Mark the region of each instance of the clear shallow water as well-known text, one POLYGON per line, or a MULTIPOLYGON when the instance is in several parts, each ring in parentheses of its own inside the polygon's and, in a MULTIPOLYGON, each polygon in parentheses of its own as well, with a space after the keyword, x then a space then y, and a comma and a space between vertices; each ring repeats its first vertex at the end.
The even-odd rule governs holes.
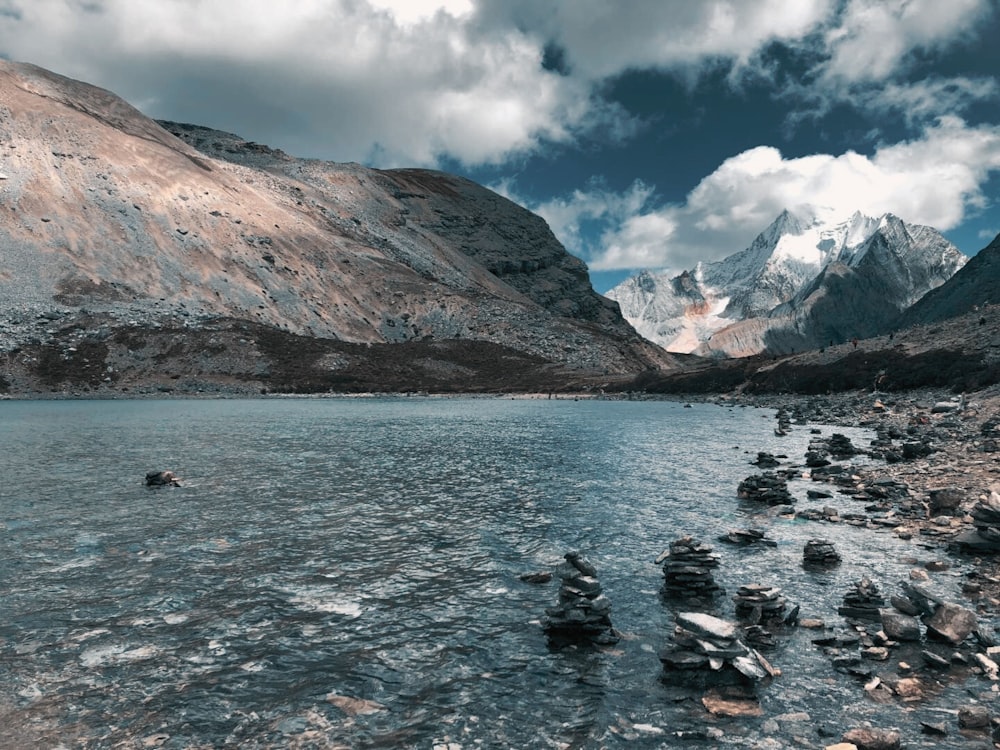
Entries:
MULTIPOLYGON (((888 595, 918 559, 934 555, 888 533, 781 519, 735 499, 736 484, 758 470, 747 463, 761 449, 801 459, 810 436, 806 427, 775 438, 773 412, 654 402, 399 399, 0 403, 0 678, 8 697, 0 700, 1 747, 107 747, 146 740, 168 747, 426 747, 449 742, 468 747, 661 747, 670 732, 705 725, 704 710, 664 681, 658 655, 672 628, 671 610, 658 597, 662 574, 652 561, 674 538, 689 533, 710 542, 723 557, 716 579, 731 593, 747 582, 779 585, 805 616, 843 625, 835 610, 850 584, 869 574, 888 595), (518 574, 552 569, 567 549, 581 549, 596 565, 624 640, 611 651, 550 650, 537 620, 556 599, 557 584, 523 584, 518 574), (815 535, 833 539, 846 562, 830 573, 802 570, 802 546, 815 535), (753 524, 780 542, 778 549, 746 550, 715 542, 718 533, 753 524), (143 488, 145 471, 170 468, 184 478, 181 488, 143 488)), ((947 741, 919 737, 916 717, 900 722, 900 707, 873 704, 808 641, 815 633, 796 631, 767 656, 785 673, 762 691, 763 719, 714 721, 732 744, 752 743, 766 718, 800 710, 844 728, 867 719, 879 726, 905 725, 910 746, 942 747, 947 741)), ((940 705, 917 709, 936 722, 959 685, 944 687, 940 705)), ((938 590, 954 593, 960 571, 935 576, 938 590)), ((791 485, 803 508, 821 504, 804 500, 808 481, 791 485)), ((822 502, 855 511, 847 497, 822 502)), ((837 428, 865 446, 866 433, 837 428)), ((718 613, 732 617, 732 602, 724 598, 718 613)))

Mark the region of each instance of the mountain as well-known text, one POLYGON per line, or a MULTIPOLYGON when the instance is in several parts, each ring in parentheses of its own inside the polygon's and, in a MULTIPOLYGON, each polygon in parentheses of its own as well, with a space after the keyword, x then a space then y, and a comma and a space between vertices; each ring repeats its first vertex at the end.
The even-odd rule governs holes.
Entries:
POLYGON ((245 383, 249 387, 297 388, 293 373, 308 373, 310 390, 349 381, 357 388, 379 388, 383 377, 401 387, 476 388, 478 375, 489 369, 491 388, 518 374, 522 385, 552 386, 568 377, 601 379, 673 364, 673 359, 638 336, 622 318, 616 304, 593 292, 584 263, 567 253, 541 218, 469 180, 425 169, 376 170, 357 165, 298 159, 233 135, 189 125, 154 122, 111 93, 30 65, 0 61, 0 190, 5 215, 0 230, 0 352, 17 352, 2 380, 14 389, 44 375, 49 389, 123 387, 133 373, 144 372, 130 387, 160 384, 164 376, 149 360, 170 361, 174 383, 245 383), (201 345, 227 350, 213 360, 201 345), (413 382, 400 381, 403 360, 413 382), (386 353, 383 346, 408 345, 386 353))
POLYGON ((931 227, 908 224, 890 213, 876 219, 857 212, 844 222, 830 224, 797 216, 786 210, 745 249, 715 263, 703 264, 677 275, 645 271, 619 284, 606 295, 620 303, 624 315, 642 335, 672 351, 714 356, 743 356, 766 351, 777 353, 818 346, 889 330, 908 306, 952 276, 967 258, 931 227))
POLYGON ((903 315, 903 325, 913 325, 934 323, 972 311, 981 310, 987 306, 1000 304, 1000 234, 988 246, 970 258, 967 264, 946 282, 923 297, 903 315))

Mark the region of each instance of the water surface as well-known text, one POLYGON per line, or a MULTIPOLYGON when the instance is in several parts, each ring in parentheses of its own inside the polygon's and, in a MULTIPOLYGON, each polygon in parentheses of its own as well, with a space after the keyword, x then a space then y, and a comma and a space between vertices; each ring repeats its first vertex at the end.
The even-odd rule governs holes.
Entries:
MULTIPOLYGON (((434 747, 661 747, 675 731, 705 725, 705 711, 664 679, 657 653, 672 630, 671 610, 658 596, 662 573, 652 562, 671 540, 688 533, 713 543, 724 559, 716 577, 730 593, 744 583, 778 584, 805 615, 843 626, 835 610, 848 586, 868 574, 890 594, 916 560, 933 554, 887 533, 789 520, 737 500, 734 492, 758 449, 801 459, 810 436, 806 427, 776 438, 771 411, 661 402, 393 398, 389 399, 286 399, 238 401, 0 402, 0 683, 9 689, 0 703, 0 723, 11 727, 4 747, 115 747, 124 742, 166 747, 434 747), (552 569, 568 549, 579 549, 596 564, 624 641, 605 651, 550 650, 537 620, 556 600, 557 584, 527 585, 519 574, 552 569), (823 535, 833 539, 846 562, 831 573, 803 571, 800 557, 806 539, 823 535), (745 550, 714 542, 718 533, 758 525, 779 542, 777 549, 745 550), (181 488, 145 489, 144 472, 169 468, 184 478, 181 488)), ((875 705, 798 631, 785 636, 769 658, 785 673, 760 692, 766 716, 752 720, 711 720, 732 744, 753 743, 767 718, 800 711, 837 726, 899 724, 900 707, 875 705)), ((946 746, 916 734, 913 717, 904 724, 911 746, 946 746)), ((935 582, 943 591, 956 591, 957 569, 935 582)), ((800 506, 811 506, 804 481, 792 484, 800 506)), ((871 437, 862 431, 822 428, 846 432, 863 446, 871 437)), ((857 512, 847 497, 824 502, 857 512)), ((732 602, 723 597, 718 614, 732 617, 732 602)))

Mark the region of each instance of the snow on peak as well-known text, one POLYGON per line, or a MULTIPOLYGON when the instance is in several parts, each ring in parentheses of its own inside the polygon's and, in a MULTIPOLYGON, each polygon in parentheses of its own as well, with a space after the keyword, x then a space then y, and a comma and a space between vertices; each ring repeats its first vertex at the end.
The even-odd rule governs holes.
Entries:
MULTIPOLYGON (((875 244, 887 244, 908 255, 905 265, 928 266, 926 259, 912 255, 916 247, 927 247, 916 255, 921 255, 933 248, 935 256, 940 254, 939 242, 952 247, 932 228, 911 226, 889 213, 876 218, 857 211, 845 219, 830 222, 821 211, 807 207, 783 210, 768 227, 755 238, 749 247, 712 263, 700 263, 680 276, 665 272, 642 273, 619 284, 606 295, 619 302, 624 316, 643 335, 673 352, 691 352, 722 328, 749 318, 766 317, 770 311, 790 301, 835 261, 856 269, 875 244), (873 244, 876 234, 883 239, 873 244)), ((950 262, 941 264, 944 277, 955 271, 950 262)), ((927 290, 911 290, 919 295, 927 290)), ((876 257, 872 263, 884 263, 876 257)))

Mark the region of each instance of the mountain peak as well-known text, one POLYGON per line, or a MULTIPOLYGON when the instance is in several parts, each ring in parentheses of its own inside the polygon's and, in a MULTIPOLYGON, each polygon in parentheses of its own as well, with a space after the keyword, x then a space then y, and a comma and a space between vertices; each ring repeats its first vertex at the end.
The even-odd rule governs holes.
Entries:
POLYGON ((965 257, 933 228, 908 224, 890 212, 876 218, 856 210, 848 219, 832 223, 785 208, 748 248, 714 263, 700 264, 692 273, 675 277, 670 284, 660 282, 641 307, 630 305, 632 280, 627 280, 607 294, 620 302, 624 316, 642 333, 657 332, 652 339, 669 350, 679 352, 705 351, 734 355, 751 354, 774 346, 772 332, 784 325, 792 329, 779 335, 785 346, 806 346, 843 335, 809 318, 820 297, 830 297, 834 276, 839 294, 858 301, 840 306, 824 304, 824 315, 831 319, 854 315, 859 319, 845 322, 840 328, 857 336, 883 325, 921 296, 949 278, 964 263, 965 257), (824 282, 824 271, 833 264, 840 264, 841 270, 824 282), (740 330, 723 343, 725 330, 739 326, 740 330), (700 300, 696 311, 690 303, 700 300))

